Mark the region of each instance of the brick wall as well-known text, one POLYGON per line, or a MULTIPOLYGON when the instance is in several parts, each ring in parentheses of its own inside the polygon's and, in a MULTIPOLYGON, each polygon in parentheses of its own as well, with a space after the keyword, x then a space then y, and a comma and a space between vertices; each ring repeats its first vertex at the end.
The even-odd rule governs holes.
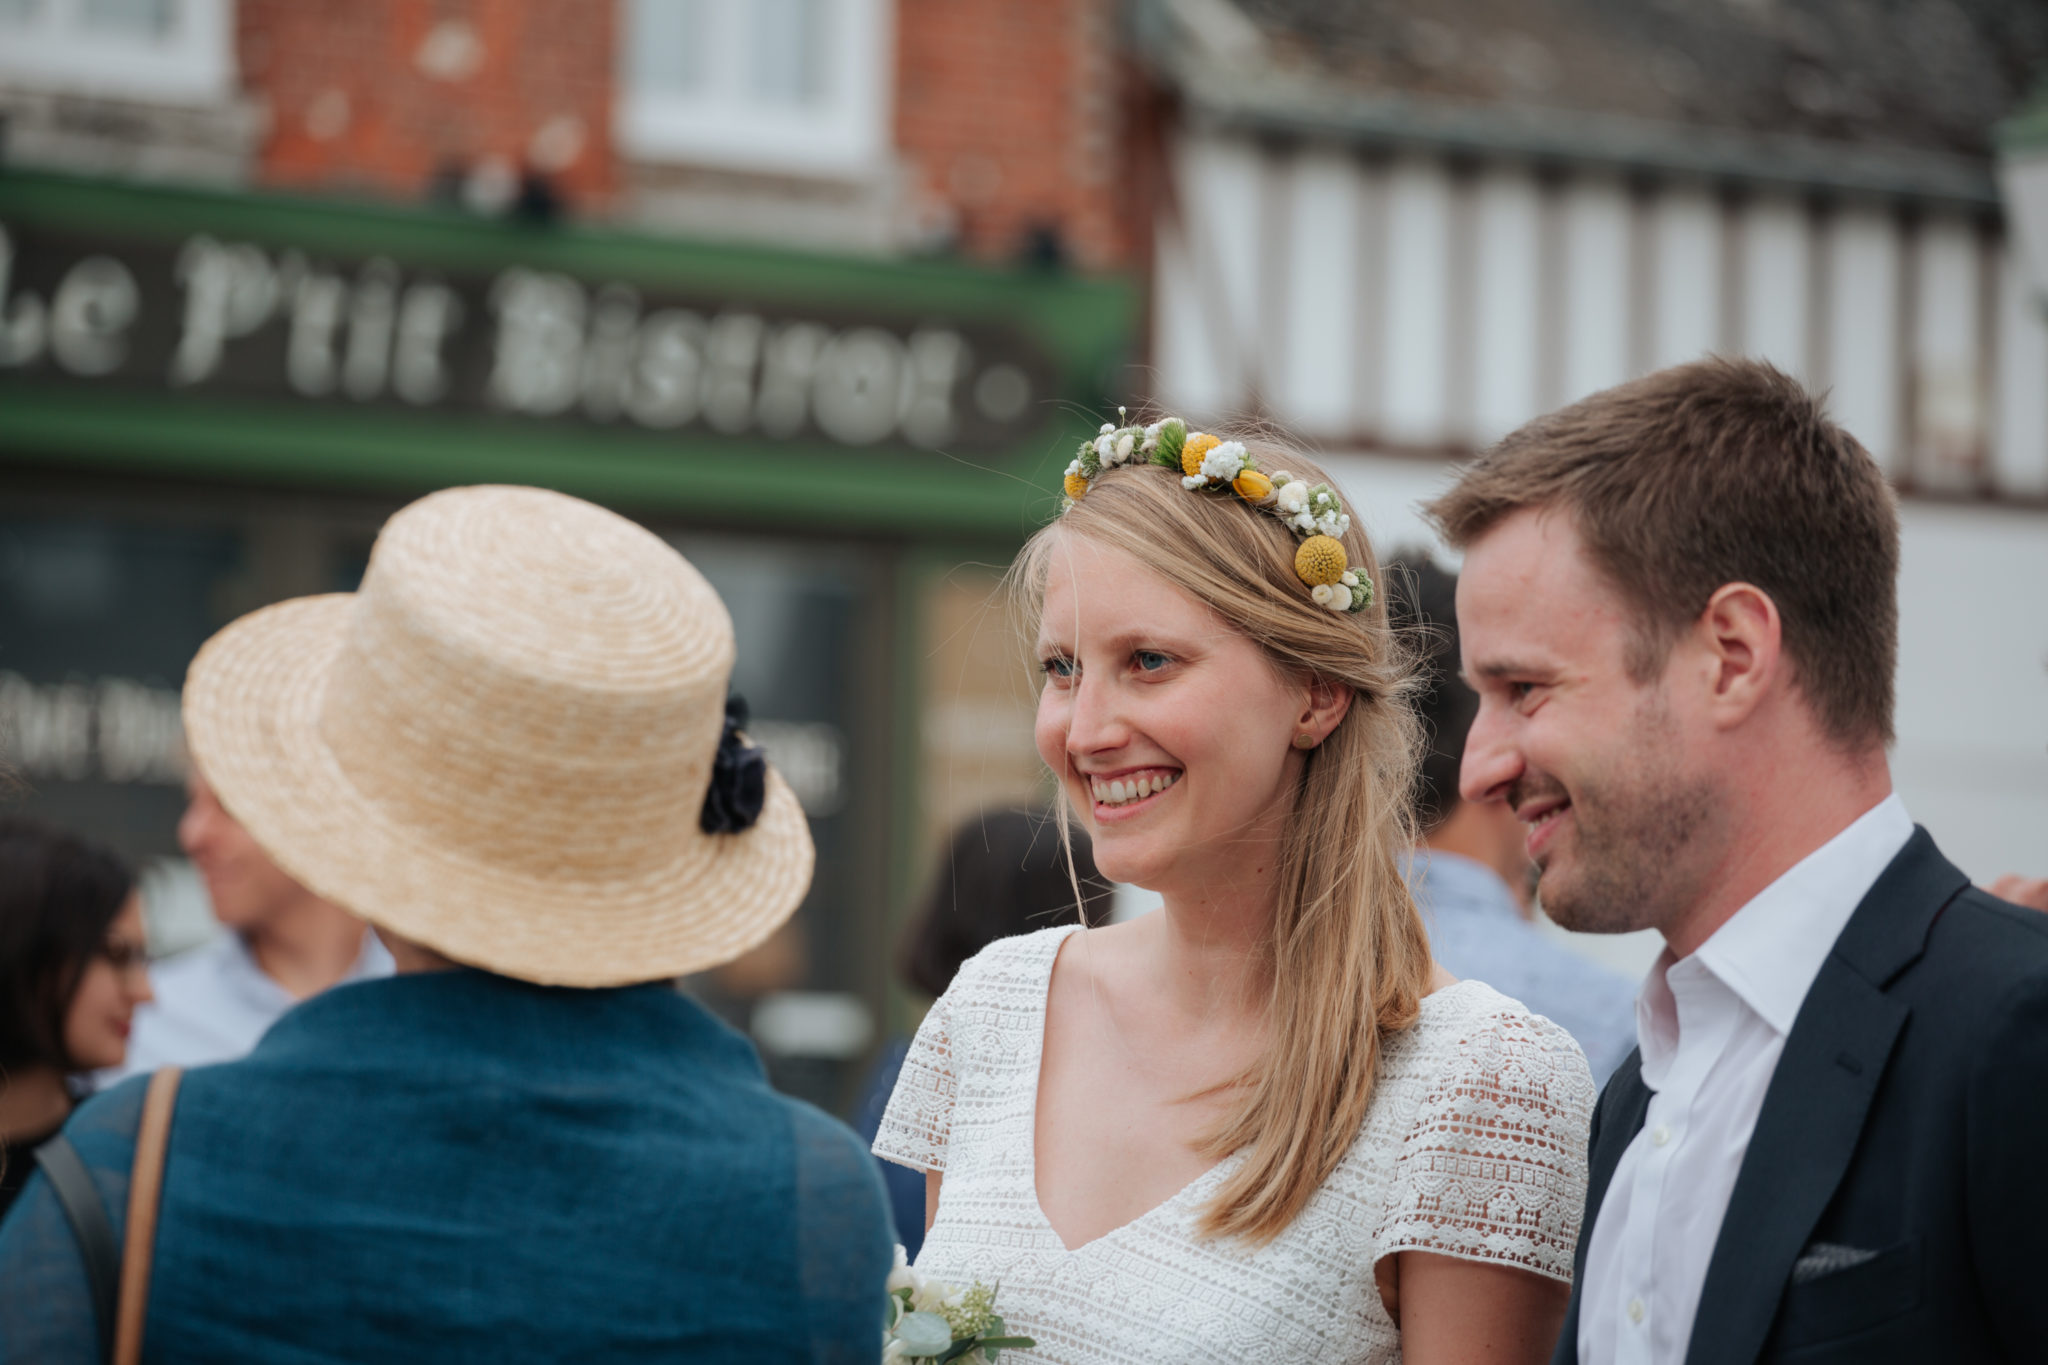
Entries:
POLYGON ((956 215, 962 246, 975 257, 1015 256, 1034 227, 1055 227, 1073 260, 1098 268, 1127 261, 1133 248, 1125 187, 1125 112, 1134 76, 1115 54, 1114 4, 1109 0, 897 0, 898 62, 895 125, 898 148, 926 200, 956 215))
MULTIPOLYGON (((443 169, 495 159, 510 168, 541 161, 546 169, 574 144, 554 178, 577 215, 604 214, 623 178, 609 138, 617 15, 614 4, 596 0, 239 0, 238 53, 244 85, 269 111, 255 172, 261 183, 417 200, 443 169)), ((1115 54, 1114 0, 896 0, 895 155, 912 204, 900 243, 914 248, 951 235, 970 257, 1007 261, 1023 253, 1034 236, 1051 230, 1068 260, 1089 269, 1128 263, 1135 249, 1125 130, 1137 77, 1115 54)))
POLYGON ((239 0, 238 56, 245 86, 268 103, 271 118, 258 161, 258 180, 275 185, 375 192, 406 199, 421 197, 439 170, 495 158, 511 168, 540 161, 579 211, 606 199, 615 177, 609 137, 614 38, 612 6, 597 0, 476 0, 457 6, 425 0, 239 0))

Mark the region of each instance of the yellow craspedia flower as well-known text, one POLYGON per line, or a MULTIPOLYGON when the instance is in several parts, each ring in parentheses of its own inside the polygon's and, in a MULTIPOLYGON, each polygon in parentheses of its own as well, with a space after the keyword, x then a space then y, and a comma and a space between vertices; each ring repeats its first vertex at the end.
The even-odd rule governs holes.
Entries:
POLYGON ((1187 477, 1200 477, 1203 460, 1207 453, 1221 443, 1220 437, 1205 433, 1196 433, 1188 436, 1182 447, 1181 462, 1184 473, 1187 477))
POLYGON ((1254 504, 1261 502, 1272 493, 1272 483, 1268 476, 1256 470, 1246 469, 1240 473, 1233 482, 1233 487, 1240 497, 1254 504))
POLYGON ((1294 568, 1299 578, 1310 586, 1337 584, 1348 566, 1348 558, 1342 543, 1328 535, 1314 535, 1303 540, 1296 552, 1294 568))
POLYGON ((1089 481, 1084 475, 1077 473, 1069 473, 1064 477, 1063 486, 1065 495, 1071 499, 1079 500, 1088 491, 1089 481))

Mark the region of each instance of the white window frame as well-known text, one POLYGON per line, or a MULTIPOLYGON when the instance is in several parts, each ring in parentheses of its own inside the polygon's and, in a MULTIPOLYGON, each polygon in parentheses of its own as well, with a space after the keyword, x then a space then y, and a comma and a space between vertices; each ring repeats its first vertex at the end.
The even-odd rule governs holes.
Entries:
POLYGON ((712 89, 686 93, 634 89, 628 49, 633 40, 632 0, 624 0, 620 12, 615 138, 622 152, 636 159, 832 178, 858 178, 883 166, 890 141, 894 0, 831 0, 834 29, 825 47, 827 98, 815 107, 794 110, 752 101, 735 84, 746 60, 744 21, 752 0, 705 0, 712 89))
POLYGON ((41 0, 36 13, 24 27, 0 22, 0 81, 17 86, 179 104, 220 103, 233 93, 235 76, 233 0, 178 0, 172 30, 159 41, 138 41, 83 26, 83 0, 41 0))

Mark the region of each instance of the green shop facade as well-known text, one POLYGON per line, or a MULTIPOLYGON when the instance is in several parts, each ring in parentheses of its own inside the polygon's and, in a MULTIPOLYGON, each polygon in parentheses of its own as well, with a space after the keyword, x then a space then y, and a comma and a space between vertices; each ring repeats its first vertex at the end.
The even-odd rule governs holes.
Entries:
MULTIPOLYGON (((708 575, 731 606, 740 648, 735 683, 810 816, 819 854, 815 887, 788 934, 696 988, 760 1040, 781 1085, 840 1106, 877 1033, 906 1019, 891 980, 896 936, 920 888, 934 780, 929 757, 937 602, 968 565, 1000 565, 1053 509, 1062 462, 1124 375, 1136 305, 1127 282, 942 264, 838 258, 301 198, 146 187, 8 170, 0 179, 0 752, 27 790, 16 805, 107 840, 150 868, 153 931, 168 947, 193 930, 195 882, 176 860, 184 762, 176 698, 191 654, 225 621, 273 599, 355 587, 377 528, 395 507, 435 487, 490 482, 546 485, 612 506, 670 539, 708 575)), ((1013 752, 1019 740, 1014 694, 995 723, 1013 752)), ((969 649, 985 670, 992 637, 969 649)))

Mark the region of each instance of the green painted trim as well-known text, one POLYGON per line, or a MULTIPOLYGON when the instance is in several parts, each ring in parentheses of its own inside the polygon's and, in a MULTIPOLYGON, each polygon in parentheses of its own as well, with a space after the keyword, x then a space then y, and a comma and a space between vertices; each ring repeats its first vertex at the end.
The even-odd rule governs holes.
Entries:
MULTIPOLYGON (((912 914, 918 879, 915 856, 922 820, 923 718, 926 708, 922 674, 927 620, 923 607, 926 588, 943 557, 930 547, 907 548, 894 565, 894 670, 896 681, 891 722, 895 742, 891 757, 889 877, 882 929, 892 946, 900 943, 912 914)), ((887 973, 884 988, 884 1032, 892 1037, 914 1030, 918 1005, 893 969, 887 973)))
POLYGON ((835 530, 1022 537, 1054 510, 1058 469, 1085 430, 1081 421, 1064 417, 1029 465, 989 468, 913 450, 854 451, 822 443, 763 444, 703 437, 689 439, 470 415, 298 409, 288 404, 88 392, 10 384, 0 387, 0 458, 74 468, 407 493, 478 482, 525 483, 643 509, 730 517, 740 522, 812 521, 835 530))
POLYGON ((2028 155, 2048 153, 2048 76, 2044 76, 2036 85, 2025 101, 2008 117, 1995 125, 1993 131, 1994 142, 2003 153, 2028 155))
MULTIPOLYGON (((892 756, 890 878, 883 928, 892 945, 900 943, 918 907, 930 870, 921 857, 920 836, 924 823, 924 717, 930 700, 923 688, 923 674, 930 643, 925 605, 932 588, 965 563, 1007 563, 1023 545, 1023 535, 998 541, 908 545, 896 561, 894 666, 898 680, 892 721, 897 744, 892 756)), ((906 988, 892 969, 887 979, 884 1001, 885 1028, 899 1035, 916 1029, 929 1002, 906 988)))
POLYGON ((342 408, 294 401, 46 386, 20 376, 0 384, 0 456, 77 468, 397 492, 484 481, 529 483, 657 511, 677 510, 763 523, 805 518, 854 532, 1020 537, 1054 510, 1059 470, 1104 407, 1134 334, 1138 296, 1130 280, 993 269, 951 262, 873 260, 648 237, 590 225, 537 228, 476 219, 450 210, 142 185, 10 169, 0 176, 0 220, 124 238, 177 238, 199 232, 358 258, 370 254, 473 272, 515 264, 687 290, 829 316, 837 310, 902 317, 929 311, 966 322, 1002 320, 1042 345, 1059 376, 1048 423, 1010 449, 963 460, 928 451, 723 438, 701 432, 663 434, 478 414, 342 408))

